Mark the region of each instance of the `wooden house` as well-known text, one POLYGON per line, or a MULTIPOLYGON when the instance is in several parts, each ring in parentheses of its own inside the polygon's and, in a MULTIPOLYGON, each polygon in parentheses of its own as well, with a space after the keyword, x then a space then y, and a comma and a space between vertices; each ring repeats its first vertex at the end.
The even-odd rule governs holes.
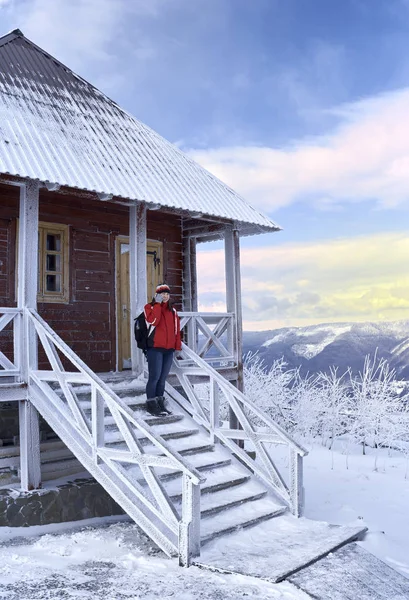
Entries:
POLYGON ((200 552, 200 485, 205 481, 200 469, 216 467, 211 461, 197 467, 183 456, 186 449, 173 447, 169 440, 182 438, 189 429, 161 434, 143 411, 143 402, 131 408, 100 374, 142 375, 144 359, 133 341, 132 323, 159 282, 166 281, 171 288, 185 331, 184 357, 173 366, 176 387, 169 385, 166 394, 185 420, 196 424, 209 439, 200 451, 212 444, 240 459, 234 464, 263 481, 267 491, 281 500, 260 505, 260 520, 277 515, 289 508, 297 516, 302 508, 302 457, 306 451, 248 401, 242 393, 241 358, 240 237, 278 230, 274 223, 210 173, 16 30, 0 39, 0 438, 0 478, 25 492, 39 489, 45 478, 41 453, 50 433, 58 436, 76 459, 166 552, 178 555, 184 565, 200 552), (210 240, 225 240, 227 313, 200 314, 197 305, 196 244, 210 240), (273 441, 288 446, 291 460, 288 478, 283 477, 263 446, 273 441), (180 511, 154 469, 167 469, 181 476, 180 511), (193 384, 201 378, 209 382, 209 404, 205 407, 193 384), (254 445, 261 460, 257 465, 242 446, 246 439, 254 445), (220 406, 224 403, 230 416, 231 429, 221 428, 220 406), (268 433, 256 434, 249 413, 265 423, 268 433), (82 387, 88 386, 89 400, 82 400, 82 387))

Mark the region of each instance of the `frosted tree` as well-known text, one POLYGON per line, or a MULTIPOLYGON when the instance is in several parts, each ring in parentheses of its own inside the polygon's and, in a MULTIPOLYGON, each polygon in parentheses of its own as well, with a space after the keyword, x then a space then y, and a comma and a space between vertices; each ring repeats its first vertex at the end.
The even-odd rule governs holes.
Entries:
POLYGON ((293 415, 292 404, 292 387, 298 375, 298 371, 293 369, 286 370, 286 364, 283 358, 274 361, 269 370, 265 365, 263 360, 256 354, 249 353, 245 358, 244 365, 244 373, 245 391, 246 397, 266 413, 280 425, 284 427, 287 431, 291 431, 297 425, 293 415))
POLYGON ((350 390, 350 371, 348 370, 338 377, 338 367, 330 367, 329 372, 319 373, 316 384, 320 391, 319 397, 322 403, 325 414, 322 425, 322 436, 323 444, 328 446, 332 450, 334 441, 341 435, 345 434, 350 430, 352 418, 352 400, 350 390))
POLYGON ((355 418, 351 432, 353 439, 362 445, 364 455, 368 444, 376 449, 375 456, 375 469, 377 466, 378 448, 382 446, 390 446, 392 440, 398 436, 398 420, 396 416, 401 411, 401 403, 394 384, 396 375, 395 370, 391 368, 384 358, 378 359, 376 353, 372 359, 369 355, 365 359, 363 369, 355 379, 351 378, 351 386, 355 408, 355 418))
POLYGON ((301 377, 299 371, 297 371, 294 384, 291 390, 293 419, 296 423, 295 432, 301 437, 308 439, 315 439, 321 435, 325 418, 325 404, 323 400, 323 390, 317 386, 317 376, 311 376, 301 377))

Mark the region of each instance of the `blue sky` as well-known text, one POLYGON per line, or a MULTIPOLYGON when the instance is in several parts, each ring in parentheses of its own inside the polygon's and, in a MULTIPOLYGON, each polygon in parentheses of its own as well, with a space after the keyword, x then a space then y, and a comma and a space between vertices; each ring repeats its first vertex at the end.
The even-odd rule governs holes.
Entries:
MULTIPOLYGON (((120 105, 186 151, 283 227, 281 233, 244 239, 242 244, 244 321, 248 330, 326 322, 405 319, 409 308, 409 46, 409 0, 121 0, 0 0, 0 20, 2 33, 19 26, 27 36, 116 100, 120 105)), ((224 309, 223 272, 214 273, 214 264, 223 264, 221 245, 204 245, 198 260, 202 310, 224 309)))

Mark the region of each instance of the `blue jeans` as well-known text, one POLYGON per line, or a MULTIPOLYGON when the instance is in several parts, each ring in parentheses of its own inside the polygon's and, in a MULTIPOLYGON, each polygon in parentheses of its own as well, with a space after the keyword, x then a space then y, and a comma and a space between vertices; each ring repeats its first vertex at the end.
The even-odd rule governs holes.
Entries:
POLYGON ((166 379, 169 373, 174 355, 174 349, 167 350, 163 350, 152 348, 147 349, 147 357, 149 377, 146 388, 146 393, 147 399, 152 399, 158 396, 162 396, 164 393, 166 379))

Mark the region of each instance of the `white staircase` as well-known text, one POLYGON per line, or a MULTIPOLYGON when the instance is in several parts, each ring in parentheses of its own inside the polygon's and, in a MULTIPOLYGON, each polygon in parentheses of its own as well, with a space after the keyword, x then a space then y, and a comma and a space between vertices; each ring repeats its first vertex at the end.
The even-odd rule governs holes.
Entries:
MULTIPOLYGON (((204 427, 197 424, 178 404, 168 397, 168 404, 172 411, 172 415, 156 417, 149 416, 145 409, 146 396, 144 392, 145 384, 131 379, 125 375, 118 383, 118 377, 104 379, 135 415, 149 425, 155 434, 165 440, 174 451, 187 458, 190 465, 202 475, 203 481, 200 487, 201 545, 225 533, 255 524, 261 521, 275 517, 287 511, 286 505, 275 497, 262 483, 221 444, 215 444, 204 427)), ((158 467, 156 472, 180 516, 182 509, 181 471, 177 469, 166 469, 158 467)), ((116 450, 125 450, 124 438, 111 415, 105 414, 104 419, 106 446, 116 450)), ((75 393, 86 416, 91 417, 91 390, 81 386, 75 393)), ((142 487, 147 485, 137 465, 129 470, 142 487)), ((136 434, 141 445, 151 452, 155 451, 149 439, 140 434, 136 434)))

